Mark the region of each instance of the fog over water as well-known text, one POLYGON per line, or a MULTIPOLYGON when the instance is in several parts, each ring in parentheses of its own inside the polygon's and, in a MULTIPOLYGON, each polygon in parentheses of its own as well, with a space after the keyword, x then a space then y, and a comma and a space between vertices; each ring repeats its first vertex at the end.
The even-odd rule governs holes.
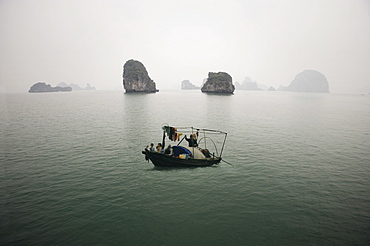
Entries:
POLYGON ((0 93, 27 92, 32 84, 42 81, 54 86, 61 82, 74 83, 84 86, 89 83, 99 89, 122 89, 122 66, 128 59, 136 59, 143 63, 160 90, 179 88, 182 80, 189 79, 194 85, 200 85, 209 72, 227 71, 233 78, 233 82, 242 82, 246 76, 261 84, 277 87, 289 84, 297 74, 307 69, 317 70, 324 74, 329 82, 331 93, 370 93, 370 2, 366 0, 332 0, 274 1, 270 0, 258 1, 193 1, 166 1, 162 0, 118 1, 76 1, 68 0, 52 1, 44 0, 22 1, 0 0, 0 93))

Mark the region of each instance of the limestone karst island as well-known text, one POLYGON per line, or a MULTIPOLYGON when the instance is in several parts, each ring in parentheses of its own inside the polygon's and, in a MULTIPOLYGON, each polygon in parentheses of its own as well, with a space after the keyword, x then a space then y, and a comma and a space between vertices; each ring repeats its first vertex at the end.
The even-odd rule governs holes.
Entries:
POLYGON ((207 80, 203 86, 202 85, 201 91, 207 93, 216 93, 229 94, 233 94, 233 93, 235 89, 234 85, 232 83, 232 78, 228 73, 224 72, 212 73, 214 72, 210 72, 209 71, 207 80))
POLYGON ((64 82, 60 82, 57 86, 64 87, 71 87, 73 91, 86 90, 95 90, 97 89, 93 86, 92 86, 88 83, 87 82, 86 87, 83 88, 78 85, 79 84, 70 83, 69 85, 64 82))
POLYGON ((63 92, 68 91, 72 91, 72 88, 70 87, 61 87, 59 86, 53 87, 49 84, 43 83, 44 82, 39 82, 30 87, 29 93, 34 93, 51 92, 57 92, 61 91, 63 92))
POLYGON ((184 90, 198 90, 201 88, 197 86, 196 86, 193 84, 188 80, 183 80, 181 84, 181 89, 184 90))
POLYGON ((143 64, 139 61, 133 60, 131 59, 126 62, 123 67, 123 85, 126 93, 154 93, 159 91, 156 88, 156 83, 150 78, 146 69, 143 64))
POLYGON ((325 76, 321 73, 315 70, 306 70, 302 72, 296 75, 296 76, 289 86, 285 87, 281 87, 280 90, 298 92, 303 92, 324 93, 329 93, 329 85, 327 80, 325 76))
MULTIPOLYGON (((200 88, 203 93, 232 94, 234 93, 235 89, 242 90, 276 91, 275 87, 259 84, 247 77, 241 84, 236 82, 234 86, 231 76, 225 72, 209 72, 204 84, 200 88)), ((123 85, 126 93, 154 93, 159 91, 156 88, 156 83, 150 78, 144 65, 139 61, 131 59, 126 62, 123 67, 123 85)), ((288 86, 281 86, 277 89, 280 91, 304 92, 317 93, 329 93, 329 84, 325 76, 321 73, 315 70, 306 70, 296 75, 296 76, 288 86)), ((199 89, 199 87, 195 86, 188 79, 181 82, 181 90, 190 90, 199 89)))

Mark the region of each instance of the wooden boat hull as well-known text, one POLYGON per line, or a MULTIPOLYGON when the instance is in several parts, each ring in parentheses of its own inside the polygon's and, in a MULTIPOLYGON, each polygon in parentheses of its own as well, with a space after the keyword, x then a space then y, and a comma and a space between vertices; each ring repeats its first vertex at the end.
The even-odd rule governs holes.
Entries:
POLYGON ((163 154, 146 150, 142 153, 146 155, 146 156, 155 166, 160 167, 202 167, 211 166, 217 164, 223 159, 219 157, 203 159, 182 159, 163 154))

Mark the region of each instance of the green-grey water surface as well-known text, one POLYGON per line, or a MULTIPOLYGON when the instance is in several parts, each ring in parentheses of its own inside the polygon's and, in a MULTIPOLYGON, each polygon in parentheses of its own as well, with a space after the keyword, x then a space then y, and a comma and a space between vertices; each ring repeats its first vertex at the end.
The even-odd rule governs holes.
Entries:
POLYGON ((0 95, 0 245, 370 245, 370 96, 354 95, 236 91, 234 95, 210 95, 195 91, 166 91, 153 94, 125 94, 118 91, 0 95), (217 166, 203 168, 159 169, 146 162, 141 152, 150 142, 161 143, 161 126, 165 123, 172 125, 202 127, 227 131, 228 136, 223 158, 235 166, 222 163, 217 166))

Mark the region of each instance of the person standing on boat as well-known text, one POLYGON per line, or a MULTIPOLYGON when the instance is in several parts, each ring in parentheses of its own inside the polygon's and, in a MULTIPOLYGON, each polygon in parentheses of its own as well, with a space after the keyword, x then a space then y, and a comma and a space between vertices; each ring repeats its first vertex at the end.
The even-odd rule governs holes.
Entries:
POLYGON ((195 147, 199 146, 197 144, 196 134, 192 134, 191 133, 190 138, 188 138, 185 136, 186 141, 188 141, 189 145, 189 147, 195 147))

